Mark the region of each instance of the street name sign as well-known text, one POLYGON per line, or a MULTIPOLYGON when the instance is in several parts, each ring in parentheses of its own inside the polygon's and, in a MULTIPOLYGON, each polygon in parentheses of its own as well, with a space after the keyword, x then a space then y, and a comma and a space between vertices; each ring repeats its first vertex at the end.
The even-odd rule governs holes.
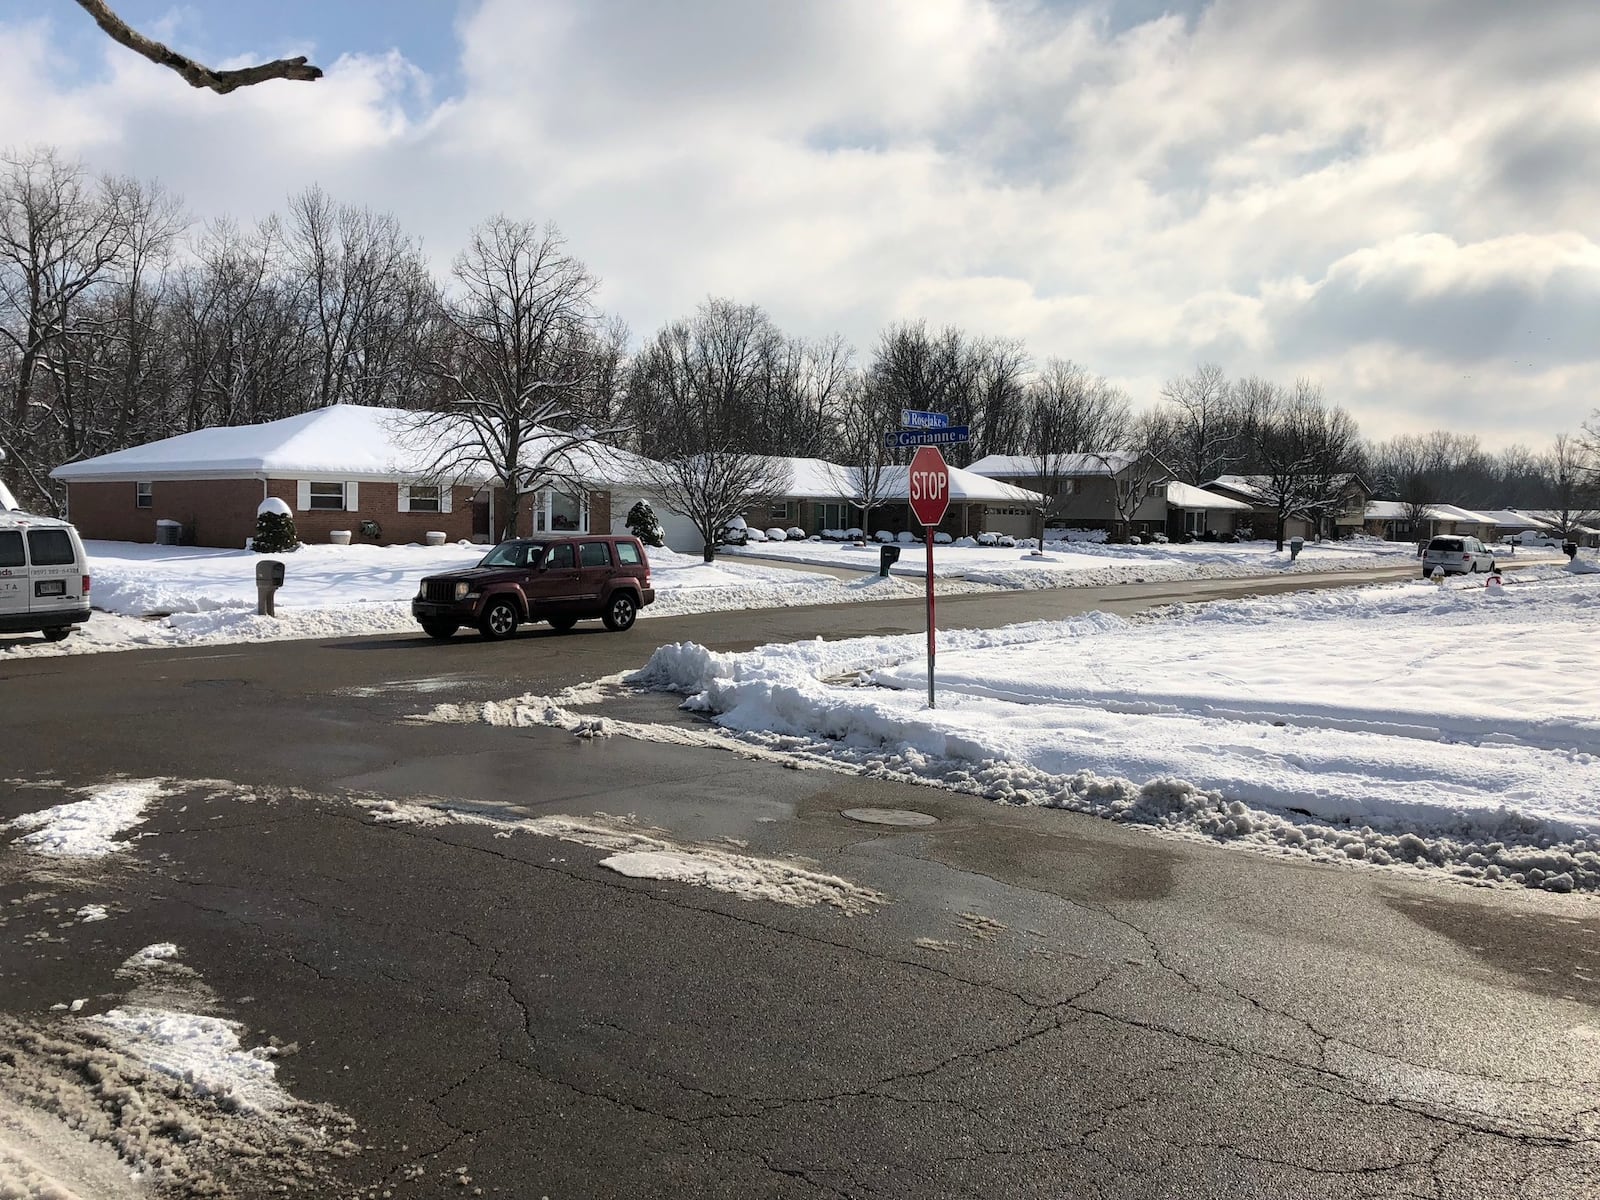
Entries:
POLYGON ((950 445, 970 441, 968 426, 951 426, 946 428, 891 431, 884 434, 885 448, 891 450, 920 446, 950 445))
POLYGON ((940 429, 949 427, 950 421, 948 414, 926 411, 902 409, 900 413, 900 425, 908 429, 940 429))

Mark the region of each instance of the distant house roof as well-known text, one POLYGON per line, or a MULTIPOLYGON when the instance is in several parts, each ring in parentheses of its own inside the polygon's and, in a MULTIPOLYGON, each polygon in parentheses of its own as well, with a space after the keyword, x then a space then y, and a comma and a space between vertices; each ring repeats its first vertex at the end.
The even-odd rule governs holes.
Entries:
MULTIPOLYGON (((251 425, 208 428, 57 467, 51 477, 69 482, 202 478, 327 476, 336 478, 405 480, 423 476, 438 457, 441 433, 414 423, 416 415, 395 409, 352 405, 334 405, 279 420, 251 425)), ((625 483, 638 477, 647 460, 597 443, 567 451, 566 469, 576 477, 595 483, 625 483)), ((493 476, 487 464, 457 472, 461 482, 484 482, 493 476)))
POLYGON ((1534 531, 1548 529, 1552 527, 1550 522, 1532 514, 1509 509, 1507 510, 1480 510, 1482 515, 1490 519, 1502 530, 1509 532, 1521 530, 1530 530, 1534 531))
MULTIPOLYGON (((857 491, 857 468, 813 458, 790 458, 781 460, 790 465, 791 483, 784 494, 794 498, 831 501, 846 500, 857 491)), ((951 499, 962 501, 983 501, 1014 505, 1034 504, 1044 500, 1041 495, 965 469, 950 467, 951 499)), ((887 466, 884 470, 877 489, 886 501, 901 502, 908 500, 907 466, 887 466)))
POLYGON ((1253 511, 1253 506, 1249 503, 1224 496, 1201 488, 1171 480, 1166 486, 1166 495, 1169 504, 1181 509, 1221 511, 1253 511))
MULTIPOLYGON (((1228 474, 1206 481, 1202 486, 1207 489, 1219 489, 1233 492, 1260 504, 1273 504, 1270 477, 1259 475, 1242 475, 1228 474)), ((1353 487, 1370 496, 1370 489, 1359 475, 1352 473, 1345 476, 1335 476, 1339 492, 1344 493, 1353 487)))
MULTIPOLYGON (((1497 524, 1493 515, 1475 512, 1447 504, 1440 503, 1427 505, 1424 510, 1425 520, 1448 521, 1481 524, 1497 524)), ((1367 504, 1364 515, 1366 520, 1386 520, 1403 521, 1409 519, 1411 506, 1401 501, 1372 501, 1367 504)))
POLYGON ((1037 455, 988 455, 971 464, 966 470, 993 478, 1036 478, 1047 474, 1063 476, 1106 476, 1118 474, 1139 461, 1139 455, 1122 451, 1110 451, 1102 454, 1088 453, 1051 456, 1046 461, 1037 455))

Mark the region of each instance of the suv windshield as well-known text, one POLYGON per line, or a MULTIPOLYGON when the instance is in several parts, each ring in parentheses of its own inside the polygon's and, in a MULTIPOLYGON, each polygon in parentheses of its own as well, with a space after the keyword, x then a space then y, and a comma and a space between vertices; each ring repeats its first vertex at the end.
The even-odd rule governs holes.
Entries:
POLYGON ((517 541, 508 541, 498 545, 479 562, 478 567, 522 567, 536 565, 544 553, 545 548, 542 544, 517 541))

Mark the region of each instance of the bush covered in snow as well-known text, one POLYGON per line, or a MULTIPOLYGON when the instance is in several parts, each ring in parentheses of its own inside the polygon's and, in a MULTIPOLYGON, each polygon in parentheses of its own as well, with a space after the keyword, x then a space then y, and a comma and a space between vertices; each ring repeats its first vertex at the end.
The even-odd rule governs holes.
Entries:
POLYGON ((1016 539, 1012 535, 1000 534, 997 538, 996 544, 1001 547, 1006 548, 1015 548, 1018 544, 1016 539))
POLYGON ((659 548, 665 544, 663 531, 649 503, 641 499, 631 507, 626 517, 626 526, 632 534, 647 546, 659 548))
POLYGON ((276 498, 269 498, 260 505, 251 546, 257 553, 268 554, 288 553, 297 549, 300 544, 292 514, 287 511, 287 504, 276 498))
POLYGON ((766 537, 769 541, 780 542, 787 540, 789 536, 788 532, 784 528, 775 526, 769 528, 765 531, 766 537))
POLYGON ((886 530, 879 530, 874 535, 875 540, 882 543, 893 543, 896 539, 895 534, 886 530))
POLYGON ((798 526, 791 526, 785 530, 787 537, 792 540, 804 540, 808 537, 805 530, 798 526))
POLYGON ((769 539, 767 533, 759 528, 751 527, 746 529, 746 537, 748 542, 753 543, 758 543, 765 542, 769 539))
POLYGON ((979 543, 973 537, 965 536, 955 540, 953 544, 958 547, 969 548, 976 547, 979 543))
POLYGON ((941 531, 935 533, 934 540, 936 544, 945 545, 953 544, 953 538, 948 534, 941 531))
POLYGON ((998 544, 998 535, 986 531, 981 532, 977 535, 975 544, 986 547, 992 547, 998 544))
POLYGON ((1045 530, 1045 541, 1052 541, 1104 544, 1108 539, 1108 531, 1101 529, 1091 529, 1052 527, 1045 530))
POLYGON ((864 531, 858 527, 852 527, 843 531, 845 539, 854 540, 858 540, 864 538, 864 531))
POLYGON ((902 544, 910 544, 921 540, 916 534, 908 530, 899 532, 896 540, 902 544))

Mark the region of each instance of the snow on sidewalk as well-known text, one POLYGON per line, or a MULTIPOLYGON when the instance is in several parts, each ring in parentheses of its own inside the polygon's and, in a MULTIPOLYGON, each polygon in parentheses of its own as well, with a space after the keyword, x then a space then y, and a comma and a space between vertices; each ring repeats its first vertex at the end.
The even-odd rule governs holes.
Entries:
POLYGON ((777 752, 849 765, 869 773, 932 781, 1009 802, 1061 807, 1328 859, 1403 862, 1559 890, 1600 890, 1600 698, 1589 648, 1600 631, 1600 577, 1551 569, 1533 572, 1498 590, 1466 580, 1311 593, 1188 607, 1161 618, 1127 621, 1099 614, 1073 621, 940 635, 938 710, 926 710, 921 637, 896 637, 767 646, 744 654, 717 654, 691 643, 662 647, 634 681, 680 692, 743 740, 777 752))

